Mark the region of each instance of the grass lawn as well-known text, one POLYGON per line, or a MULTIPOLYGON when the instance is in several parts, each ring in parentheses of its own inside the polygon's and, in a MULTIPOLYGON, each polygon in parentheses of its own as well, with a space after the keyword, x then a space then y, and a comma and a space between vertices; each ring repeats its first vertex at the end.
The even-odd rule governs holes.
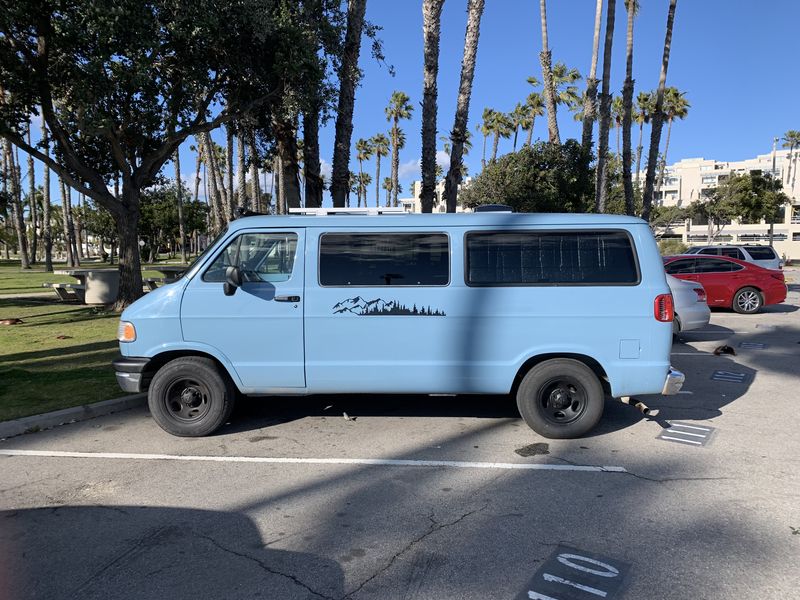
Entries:
MULTIPOLYGON (((0 260, 0 294, 22 294, 32 292, 42 292, 48 289, 42 287, 42 283, 76 283, 75 279, 69 276, 59 275, 45 272, 43 265, 36 265, 29 270, 21 270, 19 260, 0 260)), ((62 263, 54 263, 54 269, 58 270, 66 267, 62 263)), ((53 291, 53 298, 57 297, 53 291)))
POLYGON ((124 395, 117 385, 111 362, 118 354, 118 346, 115 340, 119 315, 101 308, 60 302, 46 298, 0 299, 0 319, 20 318, 24 323, 13 325, 0 325, 0 421, 76 406, 117 397, 124 395))

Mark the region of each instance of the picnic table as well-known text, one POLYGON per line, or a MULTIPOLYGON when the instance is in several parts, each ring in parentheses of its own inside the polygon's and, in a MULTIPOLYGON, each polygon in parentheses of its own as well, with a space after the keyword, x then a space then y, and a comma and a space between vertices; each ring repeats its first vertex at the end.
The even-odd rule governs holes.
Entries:
POLYGON ((77 280, 78 284, 42 284, 46 287, 51 287, 63 299, 77 298, 83 304, 108 304, 116 301, 119 288, 119 272, 117 268, 77 268, 54 271, 54 274, 71 276, 77 280), (71 290, 75 296, 68 295, 71 290))
POLYGON ((188 267, 187 265, 163 264, 165 265, 148 265, 145 269, 160 272, 165 277, 155 278, 145 278, 143 281, 147 288, 152 291, 156 288, 158 284, 171 283, 177 280, 188 267))

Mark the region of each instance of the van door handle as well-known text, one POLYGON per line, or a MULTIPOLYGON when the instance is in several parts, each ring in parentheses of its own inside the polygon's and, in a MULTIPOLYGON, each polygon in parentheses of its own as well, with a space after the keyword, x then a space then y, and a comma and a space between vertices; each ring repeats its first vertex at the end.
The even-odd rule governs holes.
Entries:
POLYGON ((274 301, 283 302, 295 303, 300 301, 302 297, 294 295, 280 295, 274 297, 274 301))

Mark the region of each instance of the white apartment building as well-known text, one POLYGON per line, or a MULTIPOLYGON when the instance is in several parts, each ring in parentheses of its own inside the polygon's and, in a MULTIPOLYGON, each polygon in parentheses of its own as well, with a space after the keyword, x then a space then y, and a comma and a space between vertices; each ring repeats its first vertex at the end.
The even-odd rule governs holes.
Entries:
MULTIPOLYGON (((398 198, 398 204, 404 208, 408 212, 421 213, 421 202, 420 198, 422 185, 422 181, 412 181, 411 188, 412 197, 402 198, 398 198)), ((445 179, 440 179, 437 183, 435 190, 435 195, 433 213, 446 213, 446 204, 444 198, 444 193, 445 179)), ((459 204, 457 204, 456 212, 471 212, 471 209, 465 209, 459 204)), ((467 177, 462 183, 459 189, 470 182, 471 178, 467 177)))
MULTIPOLYGON (((741 161, 727 162, 698 158, 683 159, 667 167, 664 182, 654 201, 660 205, 685 207, 703 197, 704 192, 712 189, 732 173, 741 174, 759 171, 764 174, 769 174, 783 183, 783 192, 792 200, 782 212, 782 218, 774 224, 773 236, 774 246, 779 255, 784 255, 789 259, 800 260, 800 177, 795 174, 800 162, 797 148, 791 158, 791 170, 789 150, 782 150, 741 161)), ((735 221, 725 226, 712 243, 769 243, 769 224, 763 221, 756 223, 735 221)), ((708 239, 708 224, 703 218, 696 218, 670 228, 664 233, 664 237, 676 237, 691 245, 706 244, 708 239)), ((641 175, 643 187, 644 171, 641 175)))

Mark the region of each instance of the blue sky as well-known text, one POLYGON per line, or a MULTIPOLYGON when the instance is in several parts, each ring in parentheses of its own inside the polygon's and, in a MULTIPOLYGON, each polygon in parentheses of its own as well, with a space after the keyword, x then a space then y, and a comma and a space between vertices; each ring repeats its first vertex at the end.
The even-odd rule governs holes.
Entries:
MULTIPOLYGON (((799 0, 775 0, 767 4, 743 0, 678 0, 667 84, 685 91, 691 105, 688 118, 673 125, 668 162, 693 157, 732 161, 770 152, 773 137, 782 135, 787 129, 800 129, 800 81, 796 31, 800 18, 799 0)), ((403 124, 408 143, 401 153, 401 182, 406 196, 412 180, 419 178, 422 77, 422 21, 420 0, 367 0, 367 18, 384 29, 380 33, 388 63, 394 66, 396 76, 370 56, 368 41, 363 44, 360 63, 365 75, 357 90, 352 145, 359 138, 389 131, 384 109, 393 90, 405 90, 415 108, 413 118, 403 124)), ((469 128, 474 132, 485 106, 508 112, 532 90, 525 80, 531 74, 541 79, 538 54, 541 49, 539 2, 535 0, 487 0, 481 27, 480 43, 470 109, 469 128)), ((548 0, 549 39, 554 61, 562 61, 586 75, 590 66, 595 0, 548 0)), ((438 135, 445 135, 452 128, 463 47, 467 0, 446 0, 443 11, 438 86, 439 96, 438 135)), ((654 89, 658 82, 668 4, 668 0, 643 0, 635 25, 634 77, 637 91, 654 89)), ((618 0, 612 71, 612 91, 619 94, 624 77, 626 15, 623 0, 618 0)), ((332 158, 334 119, 321 130, 322 171, 329 171, 332 158)), ((562 139, 580 136, 579 123, 563 107, 558 114, 562 139)), ((181 150, 183 178, 192 182, 195 157, 186 143, 181 150)), ((474 149, 465 159, 471 175, 480 169, 481 137, 474 135, 474 149)), ((547 138, 545 117, 536 121, 534 138, 547 138)), ((500 154, 511 151, 510 139, 500 143, 500 154)), ((382 177, 389 175, 389 160, 382 160, 382 177)), ((173 177, 173 165, 167 164, 163 175, 173 177)), ((374 161, 369 161, 364 170, 374 175, 374 161)), ((217 131, 214 136, 223 144, 225 135, 217 131)), ((41 181, 41 165, 37 163, 37 180, 41 181)), ((611 149, 615 149, 615 136, 612 130, 611 149)), ((354 158, 350 169, 358 169, 354 158)))

